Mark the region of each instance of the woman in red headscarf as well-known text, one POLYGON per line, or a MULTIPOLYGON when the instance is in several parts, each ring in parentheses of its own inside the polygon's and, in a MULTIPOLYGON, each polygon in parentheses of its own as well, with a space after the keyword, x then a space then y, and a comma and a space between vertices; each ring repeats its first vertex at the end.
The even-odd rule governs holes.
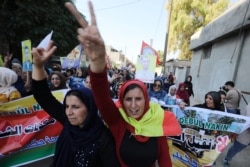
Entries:
POLYGON ((95 100, 99 110, 104 120, 107 124, 116 142, 116 152, 120 163, 122 167, 155 167, 157 160, 160 167, 172 167, 166 136, 173 136, 181 134, 181 128, 174 114, 163 110, 160 105, 154 103, 150 103, 147 89, 143 82, 136 80, 130 80, 124 83, 121 88, 118 101, 114 103, 109 94, 109 85, 107 77, 105 55, 105 46, 98 29, 92 4, 90 3, 89 4, 91 16, 91 24, 86 24, 73 6, 67 6, 71 13, 75 15, 82 27, 78 31, 78 39, 82 45, 89 59, 90 65, 89 71, 91 84, 95 100))
POLYGON ((187 88, 187 85, 184 83, 180 83, 177 91, 176 94, 176 95, 180 96, 178 97, 184 101, 182 102, 185 102, 188 107, 190 104, 189 96, 188 92, 186 88, 187 88))
POLYGON ((155 165, 156 161, 158 161, 160 167, 168 167, 172 166, 167 143, 166 136, 170 136, 179 135, 181 132, 180 126, 173 113, 165 111, 158 104, 149 102, 147 89, 143 82, 136 80, 131 80, 124 83, 121 88, 119 98, 115 104, 109 95, 109 90, 106 72, 104 68, 102 73, 93 73, 90 65, 90 73, 92 88, 96 102, 104 120, 107 124, 116 142, 116 149, 118 158, 120 161, 121 166, 126 167, 128 166, 133 167, 151 167, 155 165), (102 83, 101 88, 99 83, 102 83))

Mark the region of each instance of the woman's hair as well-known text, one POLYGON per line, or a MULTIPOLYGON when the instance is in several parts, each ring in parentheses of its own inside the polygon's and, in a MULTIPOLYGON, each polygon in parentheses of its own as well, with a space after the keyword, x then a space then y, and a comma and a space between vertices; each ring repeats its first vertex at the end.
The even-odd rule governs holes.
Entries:
POLYGON ((124 92, 123 97, 125 96, 127 92, 136 88, 140 88, 140 89, 142 88, 138 85, 136 84, 132 84, 128 86, 127 86, 124 92))
POLYGON ((214 105, 216 110, 220 110, 221 108, 221 97, 219 93, 215 91, 211 91, 207 93, 206 92, 205 98, 205 100, 206 102, 206 98, 209 94, 213 99, 214 105))
POLYGON ((58 88, 57 86, 56 88, 52 85, 54 84, 51 84, 51 88, 49 89, 54 90, 64 89, 67 88, 66 83, 66 79, 64 75, 60 72, 56 71, 53 71, 49 76, 49 81, 51 81, 51 79, 54 74, 58 76, 61 82, 58 88))
POLYGON ((78 74, 77 70, 76 72, 76 76, 78 77, 85 78, 88 76, 88 71, 87 67, 79 67, 80 71, 81 69, 82 75, 81 76, 77 76, 78 74))

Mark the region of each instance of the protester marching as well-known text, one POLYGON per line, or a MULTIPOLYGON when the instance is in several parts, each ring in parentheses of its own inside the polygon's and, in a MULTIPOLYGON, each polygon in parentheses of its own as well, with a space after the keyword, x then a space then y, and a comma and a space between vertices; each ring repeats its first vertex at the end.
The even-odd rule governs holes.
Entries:
POLYGON ((66 57, 61 57, 60 62, 55 67, 45 65, 56 49, 52 42, 53 31, 42 39, 38 46, 33 46, 31 40, 19 41, 22 45, 22 61, 10 54, 1 57, 0 70, 0 162, 1 166, 23 166, 50 157, 54 157, 52 163, 46 166, 108 166, 137 167, 152 166, 167 167, 171 166, 178 167, 190 167, 213 166, 216 160, 230 144, 231 146, 223 162, 225 166, 230 164, 234 156, 249 144, 249 140, 245 140, 244 136, 249 136, 250 119, 249 115, 242 115, 238 112, 242 93, 234 87, 234 81, 226 81, 224 90, 211 90, 205 94, 201 104, 193 104, 190 100, 195 94, 196 89, 192 84, 192 75, 187 75, 183 82, 177 83, 173 72, 166 74, 155 75, 155 70, 159 60, 157 53, 151 46, 143 42, 141 52, 137 57, 135 68, 131 68, 131 63, 120 67, 110 65, 106 58, 105 45, 97 26, 93 6, 90 1, 89 6, 91 14, 91 21, 89 25, 81 24, 83 20, 72 4, 67 3, 66 7, 76 18, 82 27, 78 31, 79 43, 66 57))

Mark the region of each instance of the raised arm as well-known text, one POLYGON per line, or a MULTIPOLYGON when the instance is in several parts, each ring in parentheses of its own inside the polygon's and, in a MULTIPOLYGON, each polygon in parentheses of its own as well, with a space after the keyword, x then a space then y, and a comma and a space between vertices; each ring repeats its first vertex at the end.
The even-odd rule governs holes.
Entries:
POLYGON ((95 73, 100 73, 104 71, 106 67, 105 54, 106 54, 105 49, 105 45, 103 40, 100 34, 97 26, 96 19, 92 3, 89 0, 89 7, 91 18, 91 23, 89 26, 87 23, 82 17, 72 3, 65 3, 65 7, 74 15, 78 22, 81 26, 82 27, 78 29, 78 38, 79 42, 83 45, 84 49, 85 52, 89 59, 90 65, 90 70, 95 73))
POLYGON ((52 94, 48 86, 47 82, 46 73, 44 69, 45 64, 52 55, 56 49, 56 48, 51 41, 48 46, 47 50, 45 50, 41 48, 34 48, 32 49, 33 61, 34 65, 33 66, 32 77, 32 81, 33 93, 34 97, 42 108, 51 116, 57 120, 62 123, 64 122, 64 113, 63 106, 52 94))
POLYGON ((51 40, 49 44, 49 45, 46 51, 42 48, 32 48, 33 62, 34 66, 33 67, 32 75, 32 79, 37 80, 42 80, 46 78, 45 65, 45 64, 53 54, 55 52, 56 48, 56 46, 53 46, 53 42, 51 40))
POLYGON ((98 29, 94 12, 93 6, 91 2, 89 2, 89 7, 91 18, 91 22, 89 26, 85 20, 84 20, 72 3, 66 3, 65 6, 75 17, 81 26, 78 30, 78 40, 82 45, 89 59, 90 67, 90 72, 91 87, 98 107, 105 121, 108 125, 115 124, 118 119, 117 119, 120 115, 118 110, 115 105, 110 96, 109 89, 109 84, 107 80, 106 62, 105 57, 106 52, 105 49, 105 45, 103 40, 100 34, 98 29))

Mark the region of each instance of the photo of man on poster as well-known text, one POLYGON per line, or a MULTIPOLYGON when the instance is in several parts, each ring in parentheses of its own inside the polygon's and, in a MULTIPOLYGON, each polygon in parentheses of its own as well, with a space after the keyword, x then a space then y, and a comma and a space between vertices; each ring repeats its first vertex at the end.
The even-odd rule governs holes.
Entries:
POLYGON ((146 83, 153 83, 154 81, 154 75, 155 75, 152 69, 155 69, 155 65, 156 57, 153 55, 139 55, 138 58, 136 67, 136 71, 135 78, 138 79, 139 79, 146 83))
POLYGON ((22 58, 23 62, 22 60, 23 66, 22 64, 23 71, 32 71, 32 65, 31 50, 31 41, 29 40, 25 40, 27 41, 22 41, 22 58))

